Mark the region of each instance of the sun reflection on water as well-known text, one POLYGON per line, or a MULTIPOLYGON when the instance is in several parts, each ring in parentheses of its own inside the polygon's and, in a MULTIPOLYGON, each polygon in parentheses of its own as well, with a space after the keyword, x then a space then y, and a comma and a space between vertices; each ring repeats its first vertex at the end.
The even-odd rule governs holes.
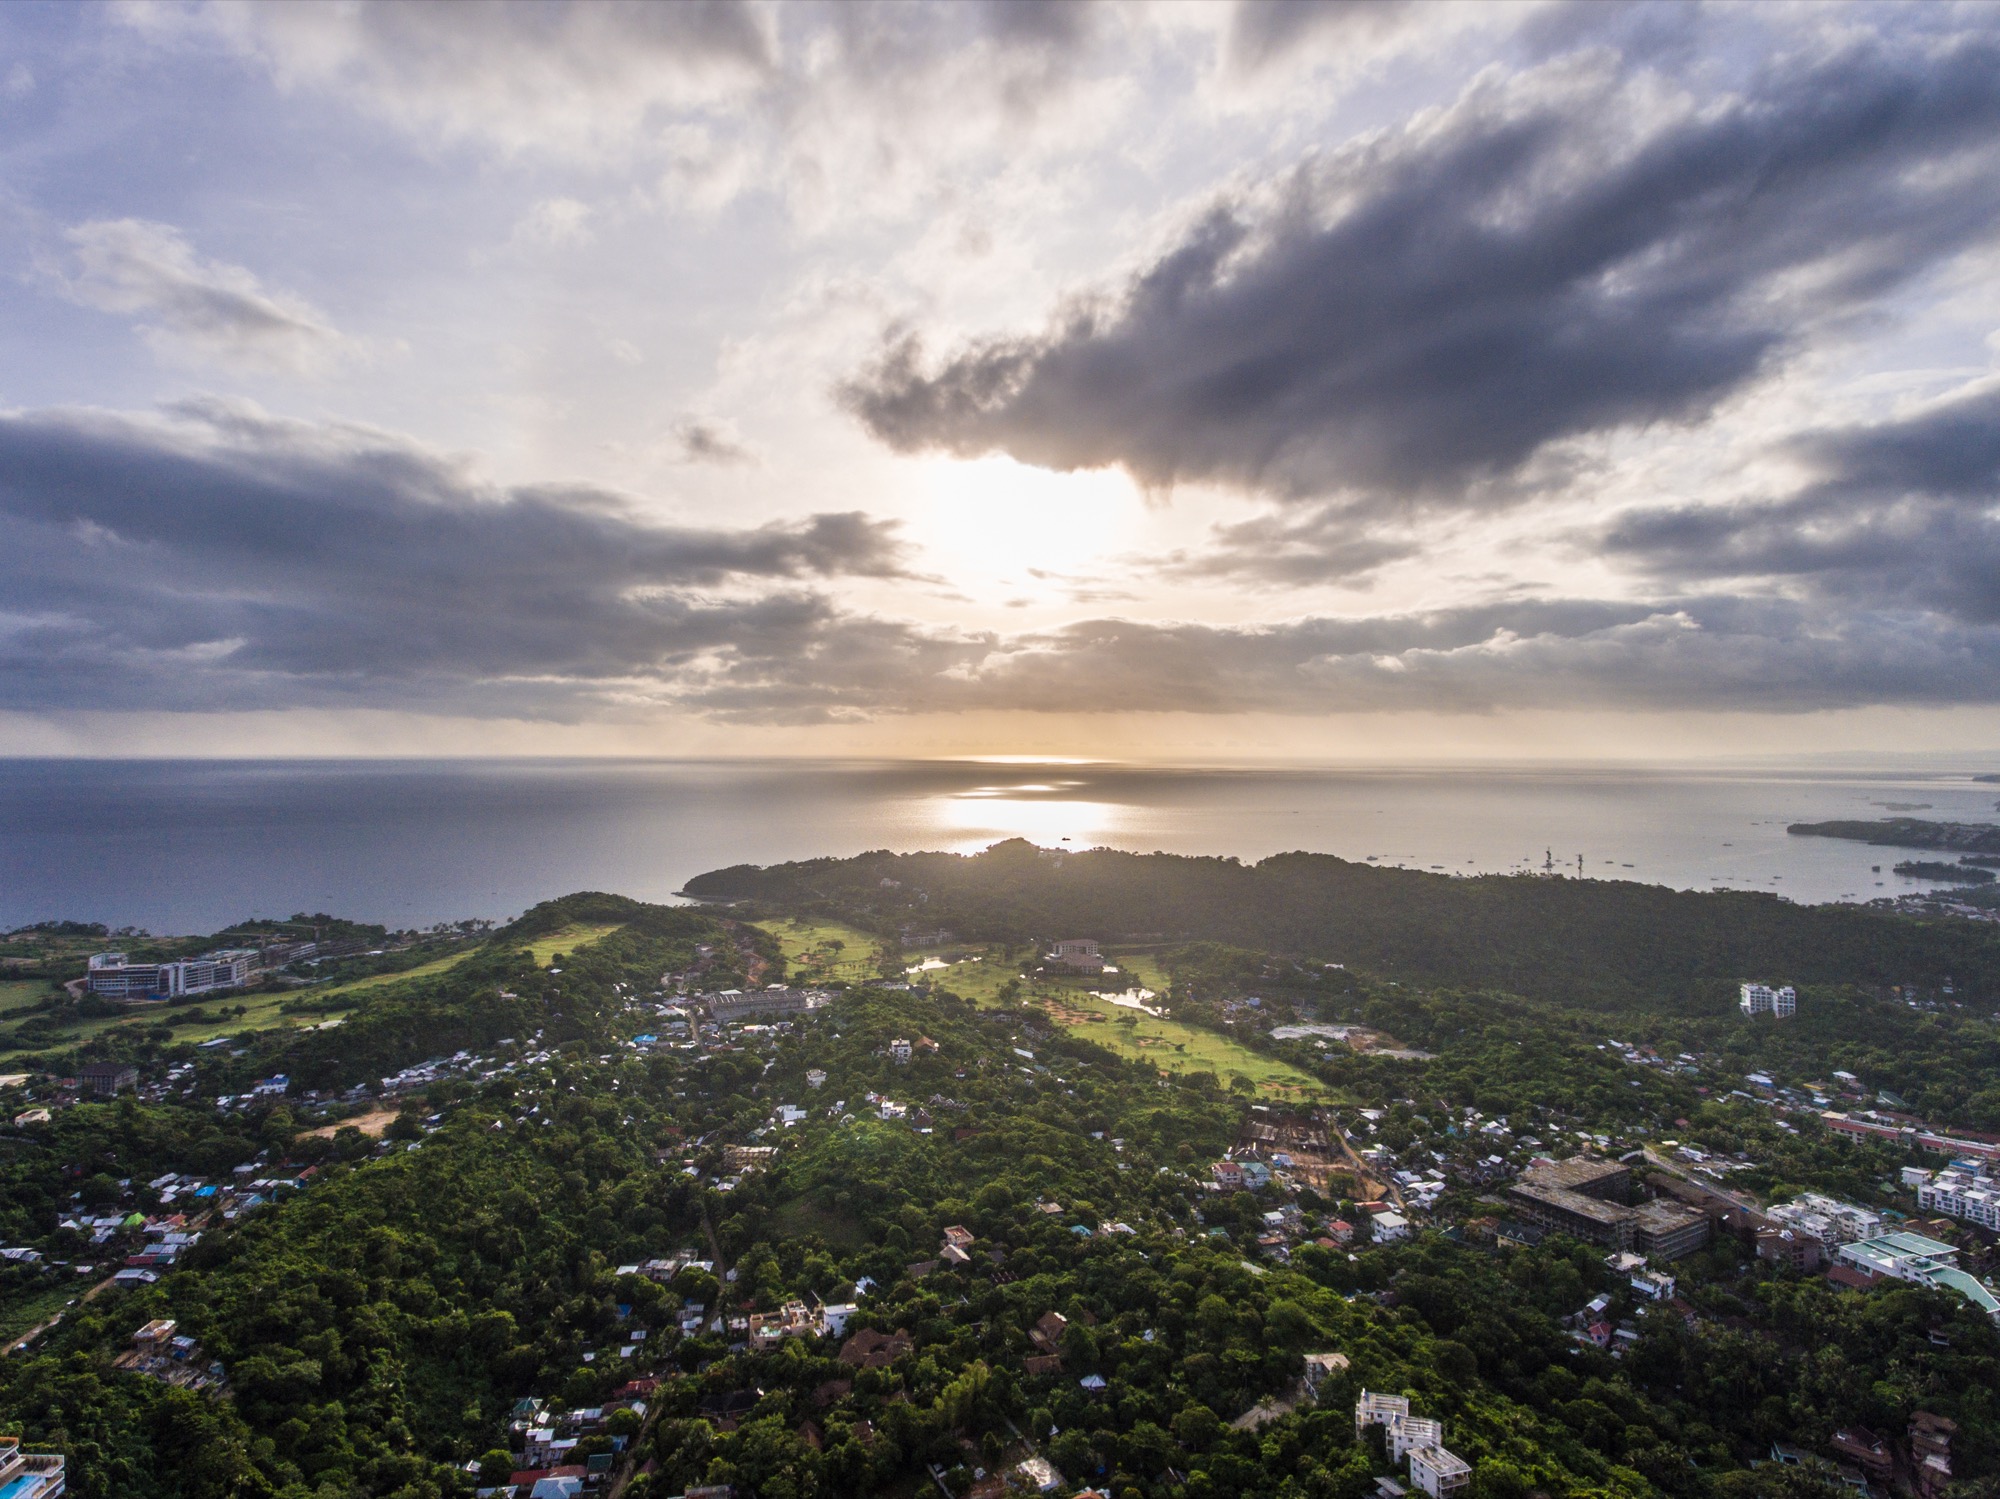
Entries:
POLYGON ((981 785, 933 799, 924 805, 925 815, 948 837, 947 848, 955 853, 972 853, 1009 838, 1022 838, 1043 847, 1084 849, 1105 842, 1118 826, 1122 809, 1116 804, 1068 795, 1084 783, 1073 781, 981 785))

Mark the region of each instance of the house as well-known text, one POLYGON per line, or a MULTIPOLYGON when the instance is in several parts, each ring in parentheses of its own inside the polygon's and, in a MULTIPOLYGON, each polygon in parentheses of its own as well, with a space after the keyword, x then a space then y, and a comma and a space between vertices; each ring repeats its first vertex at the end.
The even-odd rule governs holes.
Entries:
POLYGON ((1935 1499, 1953 1479, 1950 1458, 1950 1444, 1957 1427, 1950 1419, 1919 1410, 1913 1416, 1908 1428, 1908 1450, 1917 1492, 1921 1499, 1935 1499))
POLYGON ((962 1250, 968 1248, 975 1241, 975 1237, 967 1228, 955 1225, 943 1229, 943 1238, 945 1242, 962 1250))
POLYGON ((852 1334, 841 1346, 838 1356, 841 1362, 857 1368, 886 1368, 915 1346, 908 1332, 899 1330, 892 1334, 885 1334, 869 1328, 852 1334))
POLYGON ((1655 1301, 1671 1300, 1676 1294, 1676 1278, 1656 1271, 1642 1270, 1632 1273, 1629 1283, 1634 1291, 1655 1301))
POLYGON ((1890 1482, 1893 1472, 1893 1456, 1886 1442, 1870 1429, 1859 1425, 1839 1428, 1832 1434, 1829 1444, 1837 1460, 1855 1464, 1873 1481, 1886 1485, 1890 1482))
POLYGON ((1824 1247, 1820 1240, 1808 1233, 1787 1229, 1760 1229, 1756 1234, 1756 1254, 1759 1259, 1803 1272, 1816 1271, 1824 1262, 1824 1247))
POLYGON ((1032 1377, 1038 1377, 1056 1375, 1063 1372, 1061 1356, 1054 1354, 1026 1355, 1023 1360, 1023 1372, 1032 1377))
POLYGON ((912 1054, 912 1043, 906 1038, 897 1037, 891 1040, 888 1046, 888 1053, 892 1061, 898 1065, 906 1065, 910 1062, 912 1054))
POLYGON ((1235 1161, 1226 1160, 1215 1163, 1211 1168, 1211 1174, 1219 1187, 1226 1191, 1241 1190, 1244 1185, 1244 1175, 1241 1165, 1235 1161))
POLYGON ((822 1088, 827 1080, 827 1074, 823 1069, 811 1068, 805 1075, 805 1080, 808 1087, 814 1089, 822 1088))
POLYGON ((1374 1242, 1386 1244, 1408 1239, 1410 1232, 1410 1222, 1402 1215, 1393 1211, 1385 1211, 1374 1216, 1372 1224, 1374 1242))
POLYGON ((1106 966, 1095 939, 1075 938, 1056 942, 1043 961, 1048 965, 1067 968, 1075 972, 1102 973, 1106 966))
POLYGON ((1317 1352, 1305 1354, 1304 1385, 1309 1398, 1317 1399, 1322 1387, 1327 1381, 1350 1367, 1348 1356, 1338 1352, 1317 1352))
POLYGON ((823 1335, 839 1338, 845 1335, 848 1322, 858 1309, 854 1302, 824 1304, 821 1309, 820 1330, 823 1335))
POLYGON ((1064 1485, 1063 1475, 1044 1457, 1037 1455, 1028 1458, 1016 1465, 1014 1472, 1025 1486, 1037 1493, 1052 1493, 1064 1485))
POLYGON ((1346 1245, 1352 1242, 1355 1231, 1353 1224, 1341 1219, 1333 1219, 1325 1227, 1325 1234, 1337 1245, 1346 1245))
POLYGON ((1040 1317, 1029 1331, 1029 1338, 1035 1345, 1050 1353, 1058 1352, 1060 1339, 1068 1324, 1066 1319, 1059 1313, 1051 1311, 1040 1317))

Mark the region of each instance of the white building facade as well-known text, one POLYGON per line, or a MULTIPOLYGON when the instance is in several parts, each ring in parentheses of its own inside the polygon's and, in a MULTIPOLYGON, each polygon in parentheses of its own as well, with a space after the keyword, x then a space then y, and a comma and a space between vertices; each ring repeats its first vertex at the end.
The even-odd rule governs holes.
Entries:
POLYGON ((1756 983, 1742 983, 1739 993, 1739 1007, 1746 1016, 1770 1015, 1779 1019, 1792 1017, 1796 1010, 1796 992, 1792 986, 1774 987, 1756 983))

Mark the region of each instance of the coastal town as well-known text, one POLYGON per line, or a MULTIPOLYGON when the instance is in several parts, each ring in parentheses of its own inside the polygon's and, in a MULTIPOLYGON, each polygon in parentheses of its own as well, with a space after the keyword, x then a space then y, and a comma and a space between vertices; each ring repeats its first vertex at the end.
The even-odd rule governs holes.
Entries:
MULTIPOLYGON (((823 932, 779 926, 691 944, 646 982, 597 974, 607 1049, 584 1056, 545 1026, 350 1082, 243 1069, 261 1053, 253 1036, 1 1080, 17 1138, 57 1139, 71 1113, 122 1105, 204 1111, 243 1143, 243 1157, 219 1167, 91 1176, 0 1252, 21 1301, 50 1309, 6 1340, 6 1358, 26 1359, 78 1317, 131 1323, 105 1353, 107 1371, 215 1401, 242 1402, 245 1378, 172 1291, 200 1246, 294 1214, 342 1174, 455 1148, 467 1129, 531 1137, 569 1118, 564 1089, 660 1089, 647 1167, 704 1224, 691 1239, 654 1238, 598 1272, 611 1310, 590 1336, 564 1335, 571 1376, 516 1390, 505 1444, 464 1464, 470 1493, 516 1499, 650 1492, 721 1496, 753 1485, 662 1485, 660 1430, 692 1419, 719 1439, 741 1431, 771 1404, 752 1371, 794 1346, 832 1371, 798 1398, 789 1439, 818 1454, 850 1441, 866 1452, 922 1336, 895 1309, 979 1284, 1020 1307, 1019 1331, 988 1348, 989 1363, 1052 1410, 953 1462, 932 1460, 927 1482, 951 1496, 1099 1492, 1092 1480, 1116 1476, 1063 1432, 1107 1394, 1101 1309, 1033 1290, 1050 1255, 1223 1256, 1256 1280, 1303 1275, 1361 1307, 1395 1307, 1402 1255, 1438 1243, 1503 1267, 1516 1257, 1587 1251, 1592 1268, 1551 1324, 1577 1358, 1629 1361, 1672 1325, 1696 1336, 1738 1324, 1752 1290, 1774 1276, 1864 1298, 1901 1285, 1938 1293, 1994 1325, 2000 1136, 1936 1126, 1846 1068, 1800 1077, 1776 1063, 1732 1076, 1724 1054, 1604 1037, 1573 1062, 1663 1101, 1601 1115, 1548 1102, 1505 1108, 1455 1101, 1435 1083, 1450 1048, 1402 1044, 1386 1023, 1416 1002, 1376 985, 1367 1005, 1328 1001, 1325 974, 1351 985, 1341 964, 1307 971, 1264 957, 1235 982, 1187 981, 1119 992, 1109 985, 1154 971, 1146 950, 1074 935, 1032 945, 1025 960, 933 930, 845 977, 823 932), (1094 1067, 1089 1041, 1114 1033, 1124 1008, 1147 1024, 1212 1024, 1219 1055, 1284 1060, 1300 1077, 1376 1075, 1375 1086, 1237 1086, 1233 1128, 1211 1159, 1168 1153, 1111 1117, 1079 1142, 1103 1184, 1037 1192, 1010 1229, 969 1213, 846 1277, 776 1277, 715 1225, 859 1130, 973 1150, 1035 1098, 1075 1107, 1094 1067), (1776 1163, 1755 1143, 1848 1156, 1867 1191, 1758 1190, 1776 1163), (968 981, 994 996, 947 1023, 968 981), (866 1003, 872 1039, 857 1053, 856 1004, 866 1003)), ((1472 1489, 1476 1467, 1408 1395, 1353 1387, 1348 1348, 1303 1347, 1290 1380, 1222 1418, 1249 1432, 1344 1399, 1382 1499, 1417 1489, 1438 1499, 1472 1489)), ((1749 1459, 1819 1472, 1865 1496, 1939 1499, 1955 1479, 1951 1416, 1922 1407, 1892 1430, 1849 1422, 1815 1442, 1775 1438, 1749 1459)), ((88 955, 86 984, 137 1008, 259 980, 313 955, 223 949, 147 968, 114 951, 88 955)), ((1813 997, 1791 985, 1743 981, 1736 1002, 1741 1045, 1811 1022, 1813 997)), ((571 926, 582 946, 545 944, 518 980, 557 996, 611 926, 571 926)), ((1896 1004, 1958 1003, 1899 989, 1896 1004)), ((1214 1085, 1161 1072, 1156 1088, 1214 1085)))

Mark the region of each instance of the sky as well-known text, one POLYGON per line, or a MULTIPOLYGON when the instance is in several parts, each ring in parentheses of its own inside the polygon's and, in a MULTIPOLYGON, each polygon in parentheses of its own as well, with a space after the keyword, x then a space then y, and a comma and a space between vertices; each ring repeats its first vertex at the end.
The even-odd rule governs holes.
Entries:
POLYGON ((1655 756, 1983 748, 2000 743, 2000 5, 1375 4, 684 2, 676 5, 14 4, 0 11, 0 754, 1053 754, 1131 758, 1655 756))

